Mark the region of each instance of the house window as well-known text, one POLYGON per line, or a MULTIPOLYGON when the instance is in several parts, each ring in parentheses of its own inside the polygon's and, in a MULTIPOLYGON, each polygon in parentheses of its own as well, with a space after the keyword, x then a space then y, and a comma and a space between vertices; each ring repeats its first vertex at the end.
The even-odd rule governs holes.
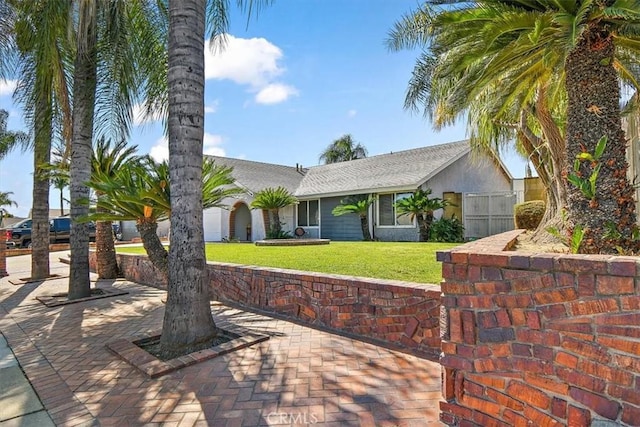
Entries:
POLYGON ((306 201, 300 201, 297 206, 298 212, 298 226, 319 226, 319 200, 308 200, 306 201))
POLYGON ((410 197, 413 193, 394 193, 392 194, 381 194, 378 198, 378 222, 380 226, 413 226, 414 224, 409 215, 398 216, 396 212, 395 205, 396 202, 405 198, 410 197))

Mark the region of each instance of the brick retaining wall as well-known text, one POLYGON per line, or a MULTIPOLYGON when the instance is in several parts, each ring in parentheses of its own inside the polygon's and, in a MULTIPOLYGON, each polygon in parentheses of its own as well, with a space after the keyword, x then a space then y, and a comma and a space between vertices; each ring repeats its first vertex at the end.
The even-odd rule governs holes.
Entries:
POLYGON ((7 276, 8 274, 6 266, 6 232, 4 229, 0 229, 0 278, 7 276))
MULTIPOLYGON (((415 354, 433 358, 440 354, 440 286, 304 272, 299 271, 218 263, 208 263, 209 284, 212 299, 283 315, 311 325, 340 332, 407 350, 415 354)), ((119 265, 126 279, 166 289, 165 284, 145 256, 117 254, 119 265)), ((95 267, 95 253, 91 252, 91 266, 95 267)))
POLYGON ((593 424, 640 425, 640 286, 638 258, 625 256, 548 254, 531 255, 501 251, 513 242, 519 230, 484 239, 438 254, 438 259, 443 262, 442 335, 443 396, 447 401, 441 403, 441 419, 449 425, 470 426, 588 426, 593 424))

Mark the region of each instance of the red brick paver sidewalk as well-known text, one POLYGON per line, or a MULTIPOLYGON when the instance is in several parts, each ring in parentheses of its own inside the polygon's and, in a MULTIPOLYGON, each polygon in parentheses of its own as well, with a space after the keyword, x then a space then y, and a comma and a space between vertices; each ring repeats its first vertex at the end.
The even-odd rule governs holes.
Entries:
MULTIPOLYGON (((0 280, 0 328, 56 425, 81 425, 250 426, 275 425, 376 426, 439 426, 440 368, 437 363, 296 324, 215 304, 212 308, 217 322, 237 324, 251 330, 270 335, 270 340, 245 349, 183 369, 156 379, 149 379, 105 348, 105 343, 114 339, 145 334, 160 328, 163 314, 162 291, 129 282, 100 283, 101 287, 112 287, 128 291, 127 295, 47 309, 35 296, 67 291, 67 278, 19 286, 8 284, 13 276, 0 280)), ((9 258, 8 269, 11 275, 12 262, 9 258)))

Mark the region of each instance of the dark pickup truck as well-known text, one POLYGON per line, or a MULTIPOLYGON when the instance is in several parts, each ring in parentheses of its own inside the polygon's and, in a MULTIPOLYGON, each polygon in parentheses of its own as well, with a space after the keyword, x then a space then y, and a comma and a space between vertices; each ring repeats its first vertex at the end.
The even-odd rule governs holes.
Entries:
MULTIPOLYGON (((26 219, 17 223, 6 231, 7 235, 7 242, 13 242, 16 247, 31 247, 31 231, 32 219, 26 219)), ((68 217, 59 217, 50 220, 50 243, 60 243, 69 241, 70 235, 71 219, 68 217)), ((95 225, 90 222, 90 240, 95 241, 95 225)))

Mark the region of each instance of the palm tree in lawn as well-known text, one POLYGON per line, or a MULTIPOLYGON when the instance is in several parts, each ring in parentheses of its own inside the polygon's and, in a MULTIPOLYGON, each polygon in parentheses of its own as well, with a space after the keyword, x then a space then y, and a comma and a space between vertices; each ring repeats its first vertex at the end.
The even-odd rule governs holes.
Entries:
MULTIPOLYGON (((414 101, 421 104, 443 124, 450 123, 467 110, 469 121, 492 142, 508 140, 509 136, 518 136, 542 178, 547 182, 550 194, 557 193, 555 207, 563 208, 563 192, 572 191, 565 178, 577 154, 575 149, 569 153, 571 144, 566 125, 572 124, 567 109, 572 103, 568 86, 574 84, 569 74, 575 74, 568 59, 576 51, 585 50, 586 45, 580 42, 595 28, 604 25, 617 47, 598 69, 616 67, 622 80, 637 86, 638 77, 631 65, 638 52, 637 43, 638 37, 631 29, 637 21, 637 0, 599 3, 566 2, 561 4, 548 1, 528 2, 485 1, 457 4, 455 8, 441 9, 430 8, 436 2, 427 2, 421 11, 405 18, 392 36, 391 46, 397 48, 416 46, 429 47, 416 66, 407 97, 409 106, 414 101), (563 184, 553 189, 554 182, 563 184)), ((620 187, 619 212, 628 212, 628 192, 624 183, 619 182, 620 187)), ((569 232, 577 217, 585 214, 584 207, 579 215, 570 215, 569 232)), ((603 231, 602 214, 598 225, 593 222, 589 228, 603 231)), ((593 153, 597 140, 582 146, 593 153)), ((614 209, 609 194, 601 194, 610 201, 605 204, 614 209)), ((628 235, 630 227, 625 230, 614 230, 619 234, 628 235)), ((621 224, 629 224, 629 217, 621 220, 621 224)), ((569 201, 569 211, 577 206, 569 201)), ((583 162, 582 168, 588 168, 587 162, 583 162)), ((584 177, 592 174, 580 171, 584 177)))
POLYGON ((374 198, 370 195, 358 195, 354 196, 351 196, 341 200, 340 204, 331 211, 334 216, 339 216, 347 214, 355 214, 359 217, 364 241, 371 241, 372 239, 369 229, 368 218, 368 214, 369 208, 373 202, 374 198))
MULTIPOLYGON (((146 156, 141 158, 135 158, 125 162, 113 173, 94 173, 89 185, 98 196, 96 202, 97 212, 89 215, 88 219, 99 221, 135 221, 145 250, 151 262, 164 276, 168 278, 168 254, 157 234, 158 223, 169 218, 171 214, 169 165, 166 161, 159 163, 146 156)), ((202 198, 203 209, 218 207, 226 208, 225 199, 241 194, 243 190, 233 185, 232 168, 218 165, 212 159, 205 159, 202 166, 202 183, 203 187, 202 198)))
POLYGON ((19 76, 19 81, 14 97, 24 110, 24 116, 33 136, 34 167, 33 182, 31 279, 42 279, 48 277, 50 272, 49 259, 49 195, 50 187, 48 175, 42 172, 44 166, 50 163, 51 142, 54 138, 64 138, 70 135, 71 118, 70 109, 70 97, 68 92, 71 48, 67 31, 72 6, 70 2, 55 0, 29 2, 5 1, 0 9, 2 21, 8 31, 3 33, 0 62, 1 77, 19 76))
MULTIPOLYGON (((114 176, 122 169, 127 167, 129 163, 137 160, 135 154, 137 147, 133 146, 129 147, 124 139, 112 145, 111 141, 101 137, 96 143, 93 151, 92 162, 92 173, 91 182, 98 182, 114 176)), ((118 277, 119 273, 115 251, 112 221, 96 221, 96 268, 99 278, 106 279, 112 279, 118 277)), ((110 211, 102 205, 96 208, 96 213, 106 213, 110 211)), ((96 189, 96 197, 99 199, 102 193, 96 189)))
POLYGON ((425 242, 430 239, 431 226, 433 223, 435 211, 442 209, 449 204, 447 201, 436 197, 432 198, 429 197, 432 192, 431 189, 418 189, 409 197, 399 200, 395 203, 396 213, 400 216, 407 215, 412 221, 416 218, 419 228, 419 241, 425 242))
POLYGON ((326 164, 342 162, 364 158, 367 156, 367 149, 359 143, 355 142, 350 134, 346 134, 334 141, 323 151, 319 157, 320 161, 326 164))
POLYGON ((267 231, 267 238, 282 238, 282 225, 280 221, 279 210, 287 206, 297 203, 297 199, 285 188, 281 186, 276 188, 266 188, 256 193, 255 197, 251 204, 252 209, 261 209, 268 212, 269 224, 269 228, 267 231))

